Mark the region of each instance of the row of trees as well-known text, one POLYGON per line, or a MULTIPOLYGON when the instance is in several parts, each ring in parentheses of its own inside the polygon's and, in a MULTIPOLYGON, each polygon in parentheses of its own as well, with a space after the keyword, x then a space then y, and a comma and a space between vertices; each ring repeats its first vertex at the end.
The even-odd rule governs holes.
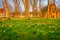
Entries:
MULTIPOLYGON (((19 4, 20 6, 20 1, 22 1, 25 9, 25 17, 28 18, 29 18, 30 12, 31 14, 30 9, 30 4, 32 7, 32 14, 35 16, 33 17, 38 16, 42 17, 42 8, 43 10, 42 4, 42 0, 13 0, 14 4, 14 7, 15 11, 13 15, 15 14, 16 16, 17 14, 20 15, 21 11, 20 13, 20 8, 19 4), (38 8, 37 3, 39 2, 38 6, 39 4, 39 11, 38 8)), ((9 11, 9 6, 7 2, 7 0, 4 0, 4 3, 6 12, 6 16, 10 16, 8 15, 12 14, 10 10, 9 11)), ((48 5, 50 2, 50 0, 48 0, 48 5)), ((55 2, 54 0, 53 2, 55 2)))

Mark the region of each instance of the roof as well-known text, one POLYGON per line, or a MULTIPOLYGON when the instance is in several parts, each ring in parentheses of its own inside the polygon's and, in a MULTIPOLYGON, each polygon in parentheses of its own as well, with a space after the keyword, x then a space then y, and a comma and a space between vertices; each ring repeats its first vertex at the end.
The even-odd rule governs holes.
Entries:
POLYGON ((0 13, 3 13, 4 11, 4 9, 2 8, 0 8, 0 13))

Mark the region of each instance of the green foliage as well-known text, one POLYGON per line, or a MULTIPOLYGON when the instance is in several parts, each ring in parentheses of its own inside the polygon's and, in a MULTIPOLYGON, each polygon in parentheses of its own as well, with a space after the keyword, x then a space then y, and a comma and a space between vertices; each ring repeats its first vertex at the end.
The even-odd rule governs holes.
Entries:
POLYGON ((0 21, 0 40, 60 40, 60 19, 32 19, 28 20, 24 19, 14 20, 11 19, 9 20, 0 21))

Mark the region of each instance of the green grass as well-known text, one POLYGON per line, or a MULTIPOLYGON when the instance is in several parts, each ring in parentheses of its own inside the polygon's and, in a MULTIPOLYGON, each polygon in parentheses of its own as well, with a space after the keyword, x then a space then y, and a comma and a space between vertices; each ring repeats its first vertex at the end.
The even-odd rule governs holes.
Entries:
POLYGON ((18 20, 13 19, 7 20, 7 19, 0 21, 0 40, 60 40, 60 19, 41 19, 37 18, 35 19, 28 20, 24 19, 16 19, 18 20))

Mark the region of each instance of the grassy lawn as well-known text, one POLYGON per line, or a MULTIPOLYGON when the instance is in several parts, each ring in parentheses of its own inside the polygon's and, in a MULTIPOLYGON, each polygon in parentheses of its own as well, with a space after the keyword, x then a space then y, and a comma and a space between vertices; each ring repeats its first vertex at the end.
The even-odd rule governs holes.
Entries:
POLYGON ((18 19, 17 20, 15 19, 6 20, 8 19, 2 19, 2 21, 0 21, 0 40, 60 40, 60 19, 41 19, 38 18, 29 20, 23 19, 18 19))

